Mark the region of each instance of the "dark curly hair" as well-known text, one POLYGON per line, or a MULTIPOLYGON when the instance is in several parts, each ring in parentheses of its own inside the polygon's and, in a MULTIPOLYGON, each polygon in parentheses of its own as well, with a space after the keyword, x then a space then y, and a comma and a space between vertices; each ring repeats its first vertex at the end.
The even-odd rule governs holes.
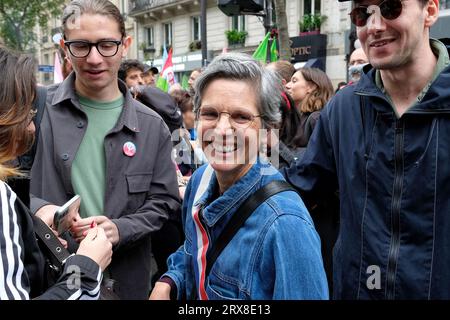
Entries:
POLYGON ((128 71, 132 69, 137 69, 143 72, 144 72, 145 68, 144 64, 139 61, 140 60, 132 59, 128 59, 123 61, 122 60, 118 73, 118 78, 122 80, 123 82, 126 79, 128 71))

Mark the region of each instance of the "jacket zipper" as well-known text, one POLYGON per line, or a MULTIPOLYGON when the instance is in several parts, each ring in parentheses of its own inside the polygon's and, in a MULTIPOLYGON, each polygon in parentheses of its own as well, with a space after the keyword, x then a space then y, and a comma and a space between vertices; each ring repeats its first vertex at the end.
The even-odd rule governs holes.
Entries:
POLYGON ((395 166, 394 187, 392 201, 392 213, 391 217, 392 221, 391 236, 391 241, 388 259, 387 272, 386 298, 390 300, 395 299, 395 283, 397 263, 400 246, 400 222, 401 202, 401 198, 403 182, 403 146, 404 136, 403 121, 399 119, 396 123, 395 132, 395 166))

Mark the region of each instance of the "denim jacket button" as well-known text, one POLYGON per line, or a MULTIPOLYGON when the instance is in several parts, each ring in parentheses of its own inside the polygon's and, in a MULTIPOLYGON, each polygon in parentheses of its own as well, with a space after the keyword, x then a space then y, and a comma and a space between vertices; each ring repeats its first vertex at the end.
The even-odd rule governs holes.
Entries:
POLYGON ((65 162, 66 161, 69 159, 69 155, 67 153, 63 153, 65 154, 62 154, 62 158, 65 162))
POLYGON ((78 129, 79 128, 83 128, 84 127, 84 123, 81 121, 80 120, 77 124, 78 129))

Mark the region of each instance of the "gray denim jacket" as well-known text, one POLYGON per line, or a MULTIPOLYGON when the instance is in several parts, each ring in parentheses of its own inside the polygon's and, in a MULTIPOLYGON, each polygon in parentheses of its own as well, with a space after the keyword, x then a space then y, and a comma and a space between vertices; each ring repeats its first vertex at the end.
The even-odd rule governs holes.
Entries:
MULTIPOLYGON (((119 80, 119 87, 125 98, 124 107, 117 123, 105 138, 104 146, 106 155, 106 190, 104 198, 105 215, 117 225, 120 237, 119 243, 115 246, 112 262, 109 268, 111 277, 119 283, 119 295, 125 299, 144 299, 148 297, 150 286, 150 272, 151 248, 150 233, 159 230, 170 214, 179 212, 180 204, 175 166, 171 158, 172 144, 168 128, 159 115, 132 98, 124 83, 119 80), (137 148, 135 156, 127 157, 122 150, 124 143, 132 141, 137 148)), ((62 83, 48 88, 47 107, 41 123, 39 142, 31 175, 31 192, 34 196, 31 201, 31 208, 34 213, 46 203, 61 205, 74 195, 71 179, 71 168, 73 160, 87 128, 87 117, 82 110, 74 90, 75 73, 73 73, 62 83)))

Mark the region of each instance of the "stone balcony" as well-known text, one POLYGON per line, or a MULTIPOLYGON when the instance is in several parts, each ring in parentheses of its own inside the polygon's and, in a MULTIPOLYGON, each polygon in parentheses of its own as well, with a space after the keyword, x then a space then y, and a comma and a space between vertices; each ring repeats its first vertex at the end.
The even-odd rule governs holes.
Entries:
POLYGON ((129 16, 139 16, 143 14, 149 13, 153 13, 153 15, 167 14, 171 15, 176 13, 176 11, 190 11, 193 6, 198 8, 200 1, 198 0, 129 0, 129 16))

